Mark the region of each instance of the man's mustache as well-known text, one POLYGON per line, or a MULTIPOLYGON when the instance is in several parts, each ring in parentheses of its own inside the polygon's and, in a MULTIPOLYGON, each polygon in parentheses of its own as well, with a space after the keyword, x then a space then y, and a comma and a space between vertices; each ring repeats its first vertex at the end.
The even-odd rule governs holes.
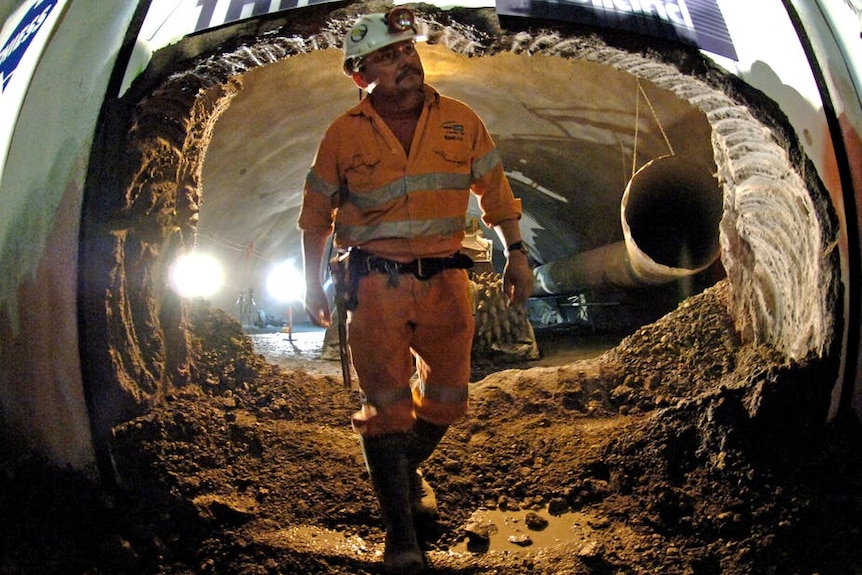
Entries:
POLYGON ((412 74, 421 74, 422 70, 415 66, 407 66, 398 73, 395 79, 396 83, 401 81, 408 76, 412 74))

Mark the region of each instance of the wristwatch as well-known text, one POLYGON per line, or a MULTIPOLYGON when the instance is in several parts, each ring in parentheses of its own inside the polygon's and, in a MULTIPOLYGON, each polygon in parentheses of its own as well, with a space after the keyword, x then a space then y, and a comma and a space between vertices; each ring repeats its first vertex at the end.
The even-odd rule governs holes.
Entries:
POLYGON ((506 249, 505 254, 507 258, 512 252, 519 251, 528 256, 528 251, 523 241, 517 241, 510 244, 506 249))

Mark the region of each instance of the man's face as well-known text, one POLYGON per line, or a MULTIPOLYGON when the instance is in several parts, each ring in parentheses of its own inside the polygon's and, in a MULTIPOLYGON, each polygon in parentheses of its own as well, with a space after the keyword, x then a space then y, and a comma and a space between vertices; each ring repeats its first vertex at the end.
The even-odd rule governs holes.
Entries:
POLYGON ((381 48, 365 57, 363 64, 363 75, 368 84, 377 81, 377 85, 373 90, 383 95, 395 95, 420 89, 424 81, 424 70, 413 40, 408 40, 381 48))

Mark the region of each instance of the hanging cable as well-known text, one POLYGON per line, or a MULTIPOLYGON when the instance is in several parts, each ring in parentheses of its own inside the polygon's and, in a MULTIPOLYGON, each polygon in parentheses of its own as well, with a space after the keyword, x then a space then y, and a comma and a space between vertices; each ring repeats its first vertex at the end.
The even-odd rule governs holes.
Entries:
POLYGON ((641 84, 639 78, 636 78, 636 87, 637 89, 636 100, 634 141, 632 167, 632 175, 636 174, 637 159, 638 128, 639 126, 639 109, 640 95, 642 94, 651 112, 657 126, 662 135, 671 155, 676 155, 658 116, 656 111, 641 84))
POLYGON ((643 95, 646 102, 649 107, 657 126, 659 129, 664 139, 670 153, 670 155, 675 155, 675 153, 667 135, 657 114, 648 96, 638 80, 638 89, 643 95))
POLYGON ((632 176, 633 178, 637 170, 637 148, 638 142, 639 120, 640 85, 639 79, 636 78, 636 85, 637 89, 636 94, 635 120, 633 152, 632 163, 632 176))

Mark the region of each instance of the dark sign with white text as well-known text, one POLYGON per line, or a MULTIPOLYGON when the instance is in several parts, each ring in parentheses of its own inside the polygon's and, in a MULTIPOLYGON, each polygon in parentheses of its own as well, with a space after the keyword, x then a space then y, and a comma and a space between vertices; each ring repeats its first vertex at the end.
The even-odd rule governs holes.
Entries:
POLYGON ((497 11, 499 15, 529 17, 565 21, 592 26, 617 29, 683 42, 728 58, 736 59, 736 53, 723 16, 715 0, 497 0, 497 11))
POLYGON ((194 30, 195 32, 246 19, 311 5, 329 2, 334 0, 197 0, 196 4, 201 10, 194 30))
POLYGON ((50 14, 57 4, 57 0, 43 0, 36 2, 27 10, 10 35, 0 47, 0 90, 5 90, 20 62, 35 37, 50 14))

